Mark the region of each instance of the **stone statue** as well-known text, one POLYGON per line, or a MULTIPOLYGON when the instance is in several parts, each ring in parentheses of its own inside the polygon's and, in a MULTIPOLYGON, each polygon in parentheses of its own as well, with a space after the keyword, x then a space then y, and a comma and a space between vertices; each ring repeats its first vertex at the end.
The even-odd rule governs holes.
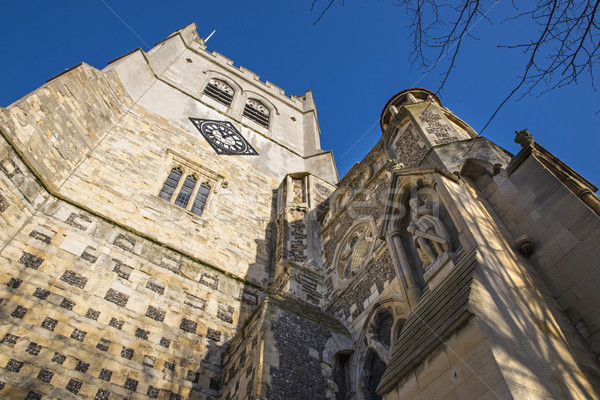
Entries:
POLYGON ((409 200, 409 204, 411 212, 411 220, 406 230, 412 235, 414 243, 417 248, 420 257, 423 263, 423 267, 426 268, 437 260, 439 256, 446 252, 450 251, 450 239, 447 231, 440 219, 433 215, 433 208, 431 202, 426 202, 421 205, 418 197, 414 197, 409 200))

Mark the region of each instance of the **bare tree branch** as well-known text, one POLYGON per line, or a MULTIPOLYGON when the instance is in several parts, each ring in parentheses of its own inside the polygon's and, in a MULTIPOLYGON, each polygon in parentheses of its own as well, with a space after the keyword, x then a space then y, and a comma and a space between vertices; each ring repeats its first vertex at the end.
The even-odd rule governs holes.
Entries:
MULTIPOLYGON (((506 103, 518 94, 518 100, 527 95, 542 95, 554 89, 577 83, 583 74, 587 74, 594 86, 597 65, 600 61, 600 0, 535 0, 530 9, 519 9, 513 0, 514 15, 504 19, 502 23, 518 21, 539 26, 537 35, 521 43, 510 43, 498 47, 523 51, 527 56, 527 60, 517 81, 484 125, 480 132, 484 131, 506 103)), ((461 49, 465 39, 476 39, 471 32, 482 19, 491 22, 486 14, 499 0, 392 0, 394 5, 401 6, 407 16, 409 35, 413 45, 410 60, 412 64, 428 72, 441 69, 439 92, 443 89, 459 59, 461 49)), ((315 23, 319 21, 325 12, 331 8, 334 0, 323 0, 325 5, 315 23)), ((311 11, 320 1, 313 0, 311 11)))

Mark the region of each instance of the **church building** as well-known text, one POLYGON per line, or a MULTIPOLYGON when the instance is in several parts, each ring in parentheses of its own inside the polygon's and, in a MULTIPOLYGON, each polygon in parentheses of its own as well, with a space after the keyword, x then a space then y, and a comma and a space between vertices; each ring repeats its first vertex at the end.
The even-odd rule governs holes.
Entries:
POLYGON ((526 129, 515 134, 521 149, 516 156, 479 135, 448 108, 436 94, 424 88, 403 89, 382 106, 380 141, 340 179, 331 152, 322 149, 313 93, 291 95, 220 54, 208 52, 193 23, 160 42, 147 53, 139 49, 118 58, 100 70, 83 63, 47 81, 43 86, 0 111, 0 398, 20 400, 123 399, 200 400, 341 400, 600 399, 600 200, 593 185, 542 146, 526 129))

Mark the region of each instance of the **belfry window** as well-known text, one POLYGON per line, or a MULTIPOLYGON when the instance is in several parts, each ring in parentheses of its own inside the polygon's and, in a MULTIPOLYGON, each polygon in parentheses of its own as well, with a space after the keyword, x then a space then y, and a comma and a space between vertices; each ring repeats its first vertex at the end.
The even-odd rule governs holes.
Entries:
POLYGON ((181 179, 184 174, 180 167, 175 167, 170 172, 158 196, 169 201, 198 215, 202 215, 205 206, 211 189, 210 185, 206 182, 202 183, 193 175, 189 173, 181 183, 181 179))
POLYGON ((245 107, 243 113, 244 116, 256 122, 260 125, 264 127, 268 128, 269 124, 270 116, 270 110, 263 103, 258 100, 254 99, 248 99, 245 107))
POLYGON ((234 93, 234 89, 230 85, 223 81, 218 79, 211 79, 205 88, 203 93, 209 97, 226 106, 230 105, 232 101, 234 93))

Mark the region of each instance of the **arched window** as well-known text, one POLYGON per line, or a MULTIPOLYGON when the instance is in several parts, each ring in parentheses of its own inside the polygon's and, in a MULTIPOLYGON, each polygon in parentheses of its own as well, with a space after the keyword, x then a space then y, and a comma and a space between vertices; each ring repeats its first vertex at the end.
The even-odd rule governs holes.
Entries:
POLYGON ((376 393, 376 389, 380 383, 390 359, 390 354, 402 329, 407 311, 403 301, 398 300, 388 300, 375 306, 367 318, 363 332, 359 338, 356 361, 358 365, 355 377, 357 384, 358 400, 381 400, 380 396, 376 393))
POLYGON ((182 207, 186 207, 196 184, 196 178, 191 175, 187 176, 175 201, 175 204, 182 207))
POLYGON ((382 361, 377 353, 373 349, 368 349, 364 365, 363 382, 362 382, 365 400, 379 400, 383 399, 376 393, 376 390, 386 369, 386 364, 382 361))
POLYGON ((213 78, 209 82, 204 90, 203 94, 204 94, 222 104, 226 106, 230 105, 233 98, 234 93, 234 89, 228 84, 222 80, 213 78))
POLYGON ((210 186, 206 183, 200 184, 200 186, 197 194, 191 209, 191 212, 198 215, 202 215, 208 196, 210 192, 210 186))
POLYGON ((181 177, 182 173, 181 169, 177 167, 172 169, 169 174, 159 194, 159 197, 170 201, 173 194, 176 188, 181 177))
POLYGON ((244 116, 256 122, 260 125, 264 127, 268 128, 269 124, 270 116, 270 111, 268 107, 260 101, 256 99, 248 99, 245 107, 243 113, 244 116))
POLYGON ((204 209, 208 199, 212 187, 206 182, 200 183, 201 181, 191 174, 184 174, 181 167, 175 167, 170 172, 159 194, 160 197, 190 211, 195 214, 202 215, 204 209), (183 175, 187 175, 181 185, 178 185, 183 175))

